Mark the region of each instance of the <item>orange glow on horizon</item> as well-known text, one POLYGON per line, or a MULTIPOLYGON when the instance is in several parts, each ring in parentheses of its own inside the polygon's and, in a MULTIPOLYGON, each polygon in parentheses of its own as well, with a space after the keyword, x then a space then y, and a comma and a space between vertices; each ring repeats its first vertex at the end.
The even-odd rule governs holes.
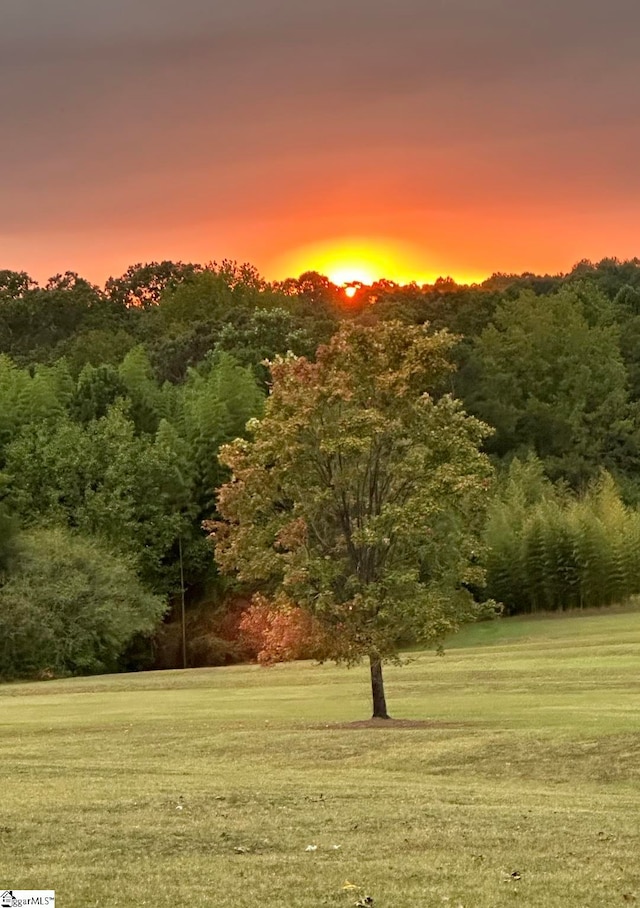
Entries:
POLYGON ((354 286, 349 286, 345 287, 344 292, 347 297, 351 299, 355 296, 357 292, 357 288, 354 286))
MULTIPOLYGON (((437 266, 425 263, 429 257, 428 252, 408 243, 388 238, 371 238, 355 237, 324 241, 299 248, 276 262, 275 267, 282 277, 297 276, 308 271, 314 271, 327 276, 335 285, 342 286, 354 283, 369 285, 383 279, 392 281, 398 284, 432 284, 439 277, 446 277, 449 273, 436 270, 437 266)), ((451 276, 459 283, 472 283, 482 281, 485 276, 456 274, 451 276)), ((356 289, 347 287, 344 293, 350 298, 354 296, 356 289)))

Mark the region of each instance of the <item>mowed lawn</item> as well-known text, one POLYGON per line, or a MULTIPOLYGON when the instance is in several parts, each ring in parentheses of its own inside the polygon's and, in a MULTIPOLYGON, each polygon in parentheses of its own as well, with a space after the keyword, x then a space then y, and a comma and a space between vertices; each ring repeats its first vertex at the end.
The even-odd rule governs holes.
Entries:
POLYGON ((570 908, 640 904, 640 611, 582 617, 512 620, 465 630, 443 657, 421 652, 403 667, 387 669, 388 703, 394 717, 424 721, 416 727, 364 727, 350 724, 370 715, 367 672, 305 663, 271 668, 245 667, 104 677, 0 686, 0 888, 55 888, 59 908, 220 906, 224 908, 351 906, 368 894, 375 908, 524 906, 570 908))

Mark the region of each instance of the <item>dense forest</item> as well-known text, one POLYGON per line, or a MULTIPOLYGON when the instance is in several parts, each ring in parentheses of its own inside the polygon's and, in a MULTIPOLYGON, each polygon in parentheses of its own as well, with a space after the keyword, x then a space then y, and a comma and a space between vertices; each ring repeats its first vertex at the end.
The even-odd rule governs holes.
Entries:
POLYGON ((640 591, 640 261, 580 262, 568 275, 494 275, 480 285, 460 286, 448 278, 423 286, 380 281, 371 286, 354 285, 353 297, 318 273, 269 284, 252 267, 226 262, 204 266, 169 262, 136 265, 101 288, 72 273, 54 276, 42 287, 23 272, 0 271, 0 676, 15 677, 223 663, 257 656, 260 645, 246 632, 249 589, 219 574, 202 523, 216 517, 217 493, 230 474, 218 457, 220 447, 243 435, 249 419, 261 417, 270 382, 269 361, 288 352, 313 360, 346 321, 368 327, 391 321, 452 332, 455 369, 435 393, 453 392, 469 412, 493 428, 484 445, 497 475, 479 559, 486 569, 486 586, 474 590, 474 596, 498 599, 508 613, 604 605, 640 591))

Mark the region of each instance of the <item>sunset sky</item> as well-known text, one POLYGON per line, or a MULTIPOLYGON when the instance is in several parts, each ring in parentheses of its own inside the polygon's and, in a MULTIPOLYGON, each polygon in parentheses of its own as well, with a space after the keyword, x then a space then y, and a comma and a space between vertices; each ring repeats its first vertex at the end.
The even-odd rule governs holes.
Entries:
POLYGON ((267 278, 281 278, 314 267, 341 281, 355 277, 430 280, 439 275, 475 280, 496 271, 566 271, 580 258, 640 256, 640 3, 632 0, 294 0, 0 0, 0 268, 24 269, 39 279, 68 268, 100 283, 135 262, 168 258, 202 262, 226 257, 254 263, 267 278))

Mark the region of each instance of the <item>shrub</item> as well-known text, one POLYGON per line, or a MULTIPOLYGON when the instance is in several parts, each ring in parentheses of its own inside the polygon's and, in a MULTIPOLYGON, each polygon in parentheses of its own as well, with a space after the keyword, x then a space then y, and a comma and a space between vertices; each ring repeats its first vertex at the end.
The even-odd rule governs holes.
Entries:
POLYGON ((20 677, 94 673, 116 669, 118 658, 135 634, 151 632, 165 611, 164 600, 145 591, 126 560, 114 555, 95 540, 79 537, 64 529, 47 529, 25 533, 20 538, 20 549, 14 566, 0 591, 0 673, 5 677, 20 677))

